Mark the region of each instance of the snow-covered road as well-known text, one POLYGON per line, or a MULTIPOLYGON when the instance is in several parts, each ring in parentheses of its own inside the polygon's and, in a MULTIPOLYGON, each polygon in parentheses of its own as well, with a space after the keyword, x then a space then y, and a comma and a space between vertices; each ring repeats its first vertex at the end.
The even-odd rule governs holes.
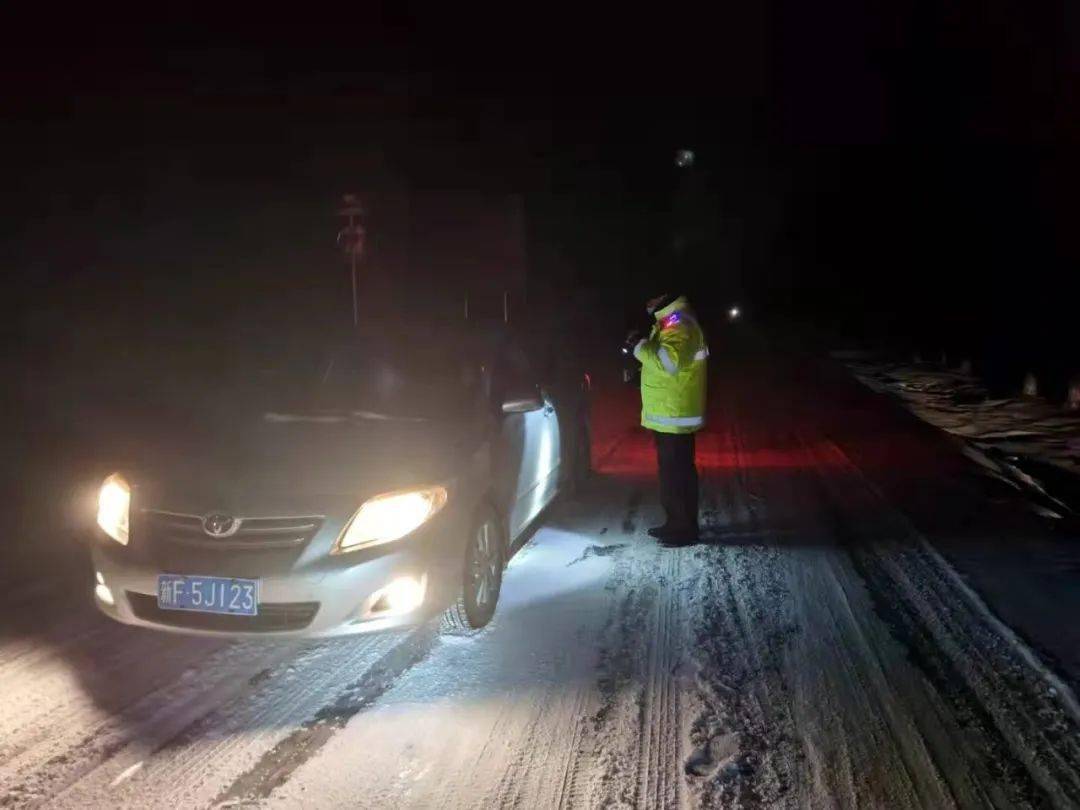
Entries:
POLYGON ((397 634, 319 643, 230 643, 151 633, 106 623, 62 580, 9 606, 0 641, 0 804, 7 806, 213 806, 514 808, 779 806, 784 807, 1080 807, 1080 715, 1072 692, 989 608, 872 475, 855 462, 847 443, 874 440, 823 419, 821 400, 781 386, 794 376, 784 366, 750 377, 722 365, 713 389, 714 419, 698 444, 708 544, 682 550, 660 550, 643 530, 658 519, 648 437, 629 427, 611 434, 593 483, 578 499, 557 504, 510 566, 494 624, 474 637, 446 636, 431 625, 397 634))

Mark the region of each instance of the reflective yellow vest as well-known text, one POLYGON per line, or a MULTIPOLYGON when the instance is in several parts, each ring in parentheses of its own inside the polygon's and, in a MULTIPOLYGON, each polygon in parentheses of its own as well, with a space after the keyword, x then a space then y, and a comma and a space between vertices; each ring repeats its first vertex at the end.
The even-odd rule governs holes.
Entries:
POLYGON ((679 434, 696 432, 705 425, 708 349, 703 331, 694 316, 685 297, 680 297, 669 305, 655 313, 656 321, 648 339, 639 342, 633 353, 642 365, 641 373, 642 425, 653 431, 679 434))

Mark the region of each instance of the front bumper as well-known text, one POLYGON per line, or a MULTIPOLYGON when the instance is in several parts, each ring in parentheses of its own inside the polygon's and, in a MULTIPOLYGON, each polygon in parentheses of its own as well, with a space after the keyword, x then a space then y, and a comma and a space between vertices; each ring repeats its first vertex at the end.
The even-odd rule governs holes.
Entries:
POLYGON ((457 595, 461 585, 461 567, 452 561, 460 558, 455 543, 438 542, 437 554, 431 538, 420 538, 374 557, 354 561, 346 554, 303 569, 261 576, 257 570, 220 572, 204 561, 188 563, 187 570, 166 570, 148 559, 126 554, 123 547, 112 548, 107 541, 96 543, 92 555, 97 581, 93 586, 99 611, 119 622, 183 634, 226 637, 329 637, 373 632, 414 625, 444 610, 457 595), (242 576, 259 580, 259 617, 251 617, 157 609, 157 577, 163 573, 214 576, 242 576), (422 604, 404 614, 380 609, 378 595, 388 584, 405 576, 425 583, 422 604))

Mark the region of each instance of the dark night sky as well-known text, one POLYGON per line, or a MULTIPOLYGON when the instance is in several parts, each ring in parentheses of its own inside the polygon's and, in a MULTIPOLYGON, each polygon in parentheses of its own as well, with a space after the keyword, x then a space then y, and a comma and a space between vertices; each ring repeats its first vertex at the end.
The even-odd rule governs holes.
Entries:
POLYGON ((1080 254, 1072 216, 1077 182, 1077 38, 1063 5, 1012 1, 871 4, 845 0, 824 5, 776 2, 711 13, 680 7, 661 20, 583 19, 580 15, 539 20, 367 16, 326 26, 243 21, 207 28, 177 16, 164 29, 88 20, 77 41, 7 49, 4 56, 6 145, 3 257, 9 278, 8 363, 34 357, 58 370, 81 361, 89 337, 110 345, 232 337, 245 330, 324 322, 328 301, 339 307, 345 270, 332 245, 335 197, 350 187, 376 191, 399 184, 525 193, 537 273, 560 293, 625 308, 673 271, 702 303, 740 297, 765 317, 808 319, 849 334, 910 339, 968 349, 1066 341, 1071 307, 1063 294, 1080 254), (673 215, 691 223, 700 240, 682 263, 673 267, 668 250, 673 215), (680 185, 670 159, 685 144, 699 153, 699 176, 680 185))

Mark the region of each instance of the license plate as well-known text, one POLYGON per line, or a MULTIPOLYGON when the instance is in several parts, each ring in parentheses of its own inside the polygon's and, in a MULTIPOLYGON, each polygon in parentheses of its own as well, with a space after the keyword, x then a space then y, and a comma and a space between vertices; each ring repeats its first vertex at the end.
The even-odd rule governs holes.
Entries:
POLYGON ((162 574, 158 578, 158 607, 164 609, 256 616, 258 612, 258 580, 218 577, 162 574))

